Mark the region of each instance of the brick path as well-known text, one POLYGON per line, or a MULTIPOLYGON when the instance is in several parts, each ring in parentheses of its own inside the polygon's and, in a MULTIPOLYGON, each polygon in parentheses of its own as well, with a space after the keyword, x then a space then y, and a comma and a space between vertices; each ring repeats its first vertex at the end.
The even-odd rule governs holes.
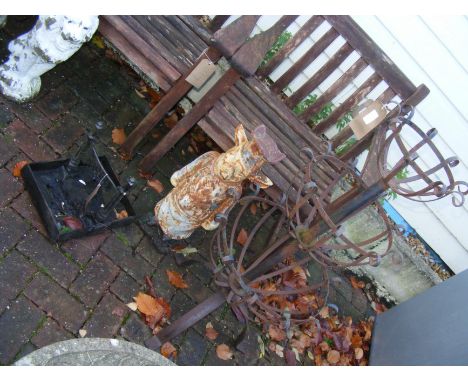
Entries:
MULTIPOLYGON (((128 133, 149 110, 148 102, 136 95, 139 79, 125 67, 106 57, 103 49, 88 43, 69 60, 44 75, 40 94, 30 103, 19 105, 0 97, 0 188, 2 195, 0 202, 0 364, 6 365, 34 350, 54 342, 79 336, 79 331, 84 328, 87 337, 115 337, 141 344, 152 334, 138 314, 125 307, 138 292, 144 290, 144 277, 150 276, 157 292, 171 304, 173 320, 215 291, 210 272, 198 263, 180 269, 171 257, 164 257, 153 248, 150 241, 151 229, 139 223, 80 240, 74 240, 58 245, 48 240, 45 230, 21 181, 11 175, 12 168, 19 160, 40 161, 69 156, 82 141, 85 129, 94 127, 98 121, 104 122, 105 128, 99 132, 98 150, 109 158, 122 179, 132 175, 137 176, 136 166, 141 156, 127 163, 120 160, 111 144, 111 129, 124 126, 128 133), (166 268, 181 272, 190 288, 178 291, 169 284, 165 272, 166 268)), ((225 305, 172 342, 178 349, 177 363, 181 365, 222 365, 283 364, 284 360, 272 355, 257 361, 256 352, 256 332, 246 352, 236 351, 233 361, 222 361, 216 357, 215 345, 221 343, 233 344, 243 328, 225 305), (210 320, 220 335, 213 343, 204 337, 205 325, 210 320)), ((331 300, 341 307, 343 313, 360 319, 369 312, 368 302, 360 290, 352 289, 348 283, 344 282, 331 290, 331 300)), ((170 191, 169 175, 194 157, 181 152, 189 144, 183 139, 158 165, 155 175, 165 186, 165 192, 170 191)), ((130 196, 137 213, 147 213, 162 196, 147 188, 141 179, 130 196)), ((201 249, 206 242, 207 233, 200 231, 191 240, 191 245, 201 249)), ((0 32, 3 41, 16 25, 0 32)), ((156 142, 152 138, 141 151, 146 152, 156 142)))

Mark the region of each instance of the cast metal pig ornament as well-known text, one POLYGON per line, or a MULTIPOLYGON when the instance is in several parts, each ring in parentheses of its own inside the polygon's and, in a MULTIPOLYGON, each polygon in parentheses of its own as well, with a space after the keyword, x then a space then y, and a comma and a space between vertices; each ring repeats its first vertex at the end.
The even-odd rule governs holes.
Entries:
POLYGON ((273 184, 270 179, 259 173, 262 166, 265 162, 275 163, 286 157, 280 152, 276 144, 266 131, 266 127, 262 124, 253 131, 253 139, 249 141, 242 125, 238 125, 235 130, 235 146, 221 154, 214 151, 207 152, 180 170, 174 173, 170 180, 174 187, 167 196, 157 203, 154 210, 156 221, 168 239, 184 239, 190 236, 195 229, 201 226, 206 230, 212 230, 217 228, 218 224, 215 220, 216 214, 225 212, 242 193, 242 183, 247 179, 264 189, 273 184))

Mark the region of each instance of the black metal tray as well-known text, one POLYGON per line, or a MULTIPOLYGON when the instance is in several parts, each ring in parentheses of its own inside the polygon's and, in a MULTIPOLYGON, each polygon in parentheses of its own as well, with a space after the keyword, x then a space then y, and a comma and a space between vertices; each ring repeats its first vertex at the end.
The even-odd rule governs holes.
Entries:
MULTIPOLYGON (((127 211, 128 217, 121 219, 111 217, 104 222, 94 221, 87 219, 83 229, 78 229, 69 231, 61 229, 61 221, 57 217, 51 198, 43 181, 44 177, 58 177, 63 173, 63 169, 68 165, 70 159, 56 161, 31 163, 23 167, 21 174, 24 180, 25 187, 30 194, 34 204, 39 213, 51 239, 55 241, 62 242, 72 239, 100 233, 109 228, 114 228, 123 226, 129 224, 135 220, 136 214, 127 197, 125 195, 121 200, 119 206, 127 211)), ((103 167, 115 185, 120 186, 119 181, 106 157, 100 155, 99 159, 103 167)))

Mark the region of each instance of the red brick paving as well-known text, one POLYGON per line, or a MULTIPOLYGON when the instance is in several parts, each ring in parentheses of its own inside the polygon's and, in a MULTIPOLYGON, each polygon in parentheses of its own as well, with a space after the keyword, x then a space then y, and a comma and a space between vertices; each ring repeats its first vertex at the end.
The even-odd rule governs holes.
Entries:
MULTIPOLYGON (((0 97, 0 189, 2 193, 0 204, 0 364, 10 364, 20 357, 38 348, 57 341, 79 336, 79 329, 86 329, 86 336, 112 337, 123 338, 140 344, 152 334, 138 314, 129 310, 126 306, 138 292, 144 290, 145 276, 150 276, 157 293, 170 302, 174 320, 212 292, 212 273, 199 262, 180 269, 173 258, 161 255, 151 244, 152 229, 139 223, 95 236, 74 240, 58 245, 50 241, 29 196, 23 189, 22 181, 10 175, 15 163, 21 160, 42 160, 68 156, 82 140, 85 129, 93 129, 97 122, 104 122, 105 129, 97 133, 99 149, 109 157, 124 181, 127 176, 135 176, 141 184, 132 191, 135 209, 142 214, 151 211, 155 202, 163 197, 144 186, 144 180, 138 177, 136 164, 140 157, 130 162, 121 161, 111 143, 111 129, 124 126, 128 131, 149 111, 148 102, 137 96, 138 80, 119 65, 104 56, 104 51, 86 43, 79 52, 44 76, 41 92, 37 98, 23 105, 16 104, 0 97), (166 272, 169 268, 182 273, 190 287, 185 290, 178 290, 168 283, 166 272)), ((225 305, 173 341, 178 350, 177 364, 206 365, 254 364, 258 361, 237 351, 232 361, 222 361, 215 356, 215 344, 204 337, 204 328, 209 319, 221 334, 217 342, 222 341, 232 346, 243 327, 225 305)), ((183 140, 158 163, 156 177, 170 190, 169 176, 186 163, 188 159, 180 156, 181 149, 188 144, 183 140)), ((201 248, 207 243, 207 236, 203 231, 194 235, 192 245, 201 248)), ((354 309, 364 308, 360 297, 353 295, 354 309)), ((259 364, 284 362, 259 360, 259 364)), ((146 145, 141 150, 149 150, 152 145, 146 145)), ((250 347, 256 352, 256 342, 250 347)))

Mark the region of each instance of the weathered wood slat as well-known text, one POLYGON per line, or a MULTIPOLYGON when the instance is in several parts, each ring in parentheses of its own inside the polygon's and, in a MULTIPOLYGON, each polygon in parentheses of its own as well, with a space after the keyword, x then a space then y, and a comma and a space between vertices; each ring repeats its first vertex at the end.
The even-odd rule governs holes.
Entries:
POLYGON ((221 100, 224 110, 230 112, 239 122, 244 123, 249 132, 262 123, 267 127, 269 132, 281 149, 287 156, 278 166, 279 170, 284 167, 283 173, 294 177, 297 173, 298 169, 303 163, 297 152, 297 147, 295 147, 291 140, 284 136, 282 132, 275 127, 271 122, 260 113, 248 109, 248 105, 242 103, 242 97, 237 96, 235 88, 232 88, 221 100))
POLYGON ((299 159, 299 155, 295 151, 298 147, 304 147, 308 144, 304 140, 292 131, 291 130, 287 136, 288 131, 283 129, 286 125, 277 118, 271 118, 271 114, 266 115, 262 112, 265 110, 258 109, 247 100, 243 100, 245 97, 238 89, 234 88, 226 94, 225 101, 230 103, 226 107, 231 111, 238 112, 239 116, 246 115, 253 123, 258 125, 263 123, 273 132, 275 137, 285 145, 287 145, 289 149, 288 157, 292 160, 294 160, 297 165, 303 162, 299 159), (234 107, 229 107, 231 105, 234 107))
POLYGON ((272 73, 283 61, 290 53, 294 50, 307 38, 313 33, 324 20, 323 16, 315 15, 308 20, 280 50, 271 60, 257 71, 257 75, 261 77, 266 77, 272 73))
MULTIPOLYGON (((236 118, 227 111, 219 101, 214 106, 209 115, 213 122, 219 126, 226 127, 223 129, 225 134, 227 133, 230 137, 234 137, 234 130, 239 122, 236 118)), ((297 179, 295 179, 295 175, 297 172, 297 168, 293 166, 293 171, 287 164, 288 160, 284 160, 279 163, 272 165, 279 176, 283 179, 285 184, 289 181, 288 180, 297 186, 297 179)), ((256 126, 247 122, 244 126, 249 134, 252 134, 253 130, 256 126)))
MULTIPOLYGON (((208 115, 204 119, 205 123, 199 124, 202 128, 208 129, 204 131, 210 131, 219 141, 224 143, 225 147, 221 146, 225 150, 233 146, 234 144, 233 140, 235 124, 238 123, 223 112, 219 113, 219 105, 215 105, 208 115), (220 125, 227 126, 227 129, 220 129, 216 127, 220 125)), ((297 190, 296 186, 292 185, 290 179, 293 179, 288 171, 285 171, 284 166, 280 163, 276 164, 267 164, 263 166, 262 171, 265 175, 269 177, 275 185, 285 192, 289 190, 291 191, 291 195, 295 197, 297 190)))
POLYGON ((344 89, 350 84, 353 79, 367 67, 367 63, 360 57, 347 71, 324 92, 317 100, 300 114, 299 117, 302 121, 306 122, 314 115, 320 111, 324 105, 331 101, 344 89))
POLYGON ((239 82, 238 86, 247 86, 254 91, 256 95, 262 99, 266 103, 270 105, 282 120, 286 122, 289 126, 316 150, 320 150, 320 146, 324 143, 321 139, 311 132, 310 127, 301 122, 293 112, 279 99, 277 95, 271 93, 266 85, 255 78, 249 78, 239 82))
POLYGON ((216 15, 211 21, 209 28, 213 33, 215 32, 222 27, 225 22, 229 19, 230 15, 216 15))
POLYGON ((225 57, 229 58, 247 41, 257 22, 260 16, 256 15, 248 15, 246 16, 241 16, 227 26, 217 31, 213 36, 212 46, 218 49, 225 57))
POLYGON ((378 73, 384 78, 388 85, 394 89, 403 98, 407 98, 416 91, 416 87, 380 48, 364 31, 350 16, 325 16, 326 20, 347 40, 374 69, 378 73))
MULTIPOLYGON (((266 122, 266 124, 275 126, 275 131, 280 130, 282 133, 278 135, 283 140, 290 143, 292 146, 292 151, 287 154, 292 158, 296 158, 296 165, 300 166, 303 162, 299 157, 299 150, 303 147, 308 147, 312 146, 312 142, 306 139, 302 140, 301 137, 295 134, 294 130, 290 129, 290 125, 284 122, 275 112, 275 110, 252 92, 249 87, 245 86, 241 80, 236 84, 236 88, 240 91, 239 98, 245 98, 251 106, 250 106, 252 110, 257 110, 258 115, 266 122)), ((326 184, 328 175, 327 171, 323 171, 322 177, 326 184)), ((316 152, 322 152, 323 148, 321 149, 316 148, 316 152)), ((232 93, 237 94, 235 89, 231 89, 232 93)))
MULTIPOLYGON (((331 141, 332 145, 332 148, 335 149, 342 144, 347 140, 353 135, 353 133, 351 129, 348 125, 339 132, 339 133, 335 135, 331 141)), ((395 96, 395 92, 390 88, 388 88, 376 99, 379 101, 383 103, 384 104, 388 102, 395 96)))
POLYGON ((251 76, 256 72, 268 50, 272 47, 280 35, 297 17, 289 15, 287 16, 283 16, 271 27, 267 30, 257 34, 240 47, 238 51, 231 57, 231 65, 245 77, 251 76))
POLYGON ((359 88, 354 91, 352 95, 348 97, 345 101, 332 112, 327 119, 321 122, 312 129, 316 134, 320 134, 324 132, 329 128, 335 124, 344 114, 352 110, 353 107, 355 106, 368 94, 382 81, 381 77, 377 73, 373 73, 359 88))
POLYGON ((155 30, 159 31, 162 36, 169 42, 173 44, 179 53, 188 57, 192 63, 194 62, 201 52, 186 38, 182 34, 171 27, 167 25, 167 23, 163 16, 146 16, 146 17, 155 30))
MULTIPOLYGON (((119 149, 120 152, 125 159, 129 159, 133 156, 133 151, 142 140, 151 130, 164 116, 167 112, 173 108, 176 104, 193 86, 185 80, 189 73, 187 73, 177 81, 171 89, 162 98, 158 103, 145 117, 131 133, 119 149)), ((214 48, 210 48, 206 51, 206 55, 213 63, 219 60, 220 56, 219 52, 214 48)), ((205 55, 195 62, 194 67, 205 57, 205 55)))
POLYGON ((207 113, 218 99, 229 90, 230 87, 240 78, 240 74, 231 68, 222 77, 202 98, 170 131, 162 139, 144 158, 140 163, 139 167, 144 174, 149 174, 151 170, 157 161, 185 134, 207 113))
POLYGON ((185 15, 179 15, 178 17, 196 34, 208 45, 210 44, 211 40, 212 34, 200 21, 195 18, 191 16, 185 15))
POLYGON ((99 27, 100 32, 120 51, 123 52, 127 59, 133 63, 153 81, 165 91, 169 91, 171 84, 161 71, 157 68, 136 49, 131 42, 130 42, 121 34, 106 21, 108 20, 101 19, 99 27))
POLYGON ((379 101, 383 103, 383 104, 387 103, 395 97, 396 95, 395 91, 390 87, 389 87, 376 99, 379 101))
MULTIPOLYGON (((339 156, 341 160, 347 161, 355 158, 363 152, 370 145, 373 135, 374 134, 369 134, 369 135, 360 140, 347 151, 340 156, 339 156)), ((421 85, 416 88, 415 92, 404 101, 403 100, 402 105, 407 105, 416 106, 429 94, 429 90, 425 85, 421 85)), ((394 109, 388 114, 387 118, 393 117, 396 113, 398 109, 394 109)))
MULTIPOLYGON (((255 92, 255 94, 274 110, 278 115, 287 125, 307 142, 307 145, 317 153, 325 151, 325 142, 311 131, 310 127, 298 119, 296 115, 274 94, 269 91, 266 85, 255 78, 249 78, 239 82, 235 85, 239 88, 246 86, 255 92)), ((330 167, 323 172, 327 174, 334 166, 330 163, 330 167)))
POLYGON ((166 54, 172 56, 173 61, 176 61, 184 65, 184 69, 180 72, 184 73, 190 68, 194 61, 193 56, 188 50, 184 50, 179 46, 178 48, 173 41, 169 40, 154 26, 152 21, 146 16, 132 16, 132 18, 137 21, 141 26, 138 32, 142 32, 147 35, 151 36, 153 43, 159 45, 163 51, 169 52, 166 54))
POLYGON ((197 48, 201 52, 207 48, 207 44, 196 34, 182 21, 179 17, 171 15, 166 15, 168 16, 164 16, 166 20, 168 20, 171 25, 175 28, 180 31, 182 35, 192 41, 197 48))
POLYGON ((206 49, 207 45, 189 28, 176 16, 166 15, 164 16, 155 18, 166 28, 167 28, 171 35, 175 33, 179 37, 180 41, 182 41, 188 46, 194 54, 198 55, 206 49))
POLYGON ((278 79, 274 83, 271 87, 273 91, 278 93, 282 91, 290 82, 313 62, 338 36, 338 32, 332 28, 324 34, 313 46, 278 79))
POLYGON ((187 59, 179 60, 178 55, 179 54, 175 54, 162 43, 158 38, 161 37, 158 33, 152 33, 151 29, 148 29, 145 27, 146 21, 144 21, 145 24, 140 23, 134 16, 120 16, 136 33, 146 41, 157 51, 174 67, 182 74, 188 70, 190 63, 187 59))
POLYGON ((353 51, 353 48, 346 42, 318 71, 297 90, 290 96, 285 100, 286 105, 292 109, 314 90, 330 75, 336 70, 353 51))
POLYGON ((145 40, 141 37, 125 22, 123 18, 116 16, 104 16, 105 20, 109 22, 112 26, 128 40, 132 43, 132 46, 139 50, 142 54, 145 57, 149 60, 168 77, 170 81, 175 81, 180 77, 180 73, 166 60, 145 40))

